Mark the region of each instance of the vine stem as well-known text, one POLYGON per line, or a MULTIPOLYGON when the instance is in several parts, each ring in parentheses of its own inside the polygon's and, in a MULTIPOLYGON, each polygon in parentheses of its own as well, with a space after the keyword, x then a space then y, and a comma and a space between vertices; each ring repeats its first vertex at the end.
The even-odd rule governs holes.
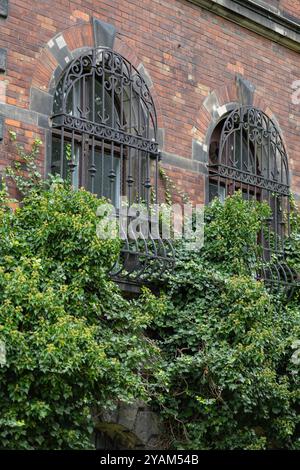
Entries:
POLYGON ((165 186, 165 197, 167 205, 171 205, 174 201, 174 193, 176 192, 181 198, 184 203, 189 203, 190 201, 189 195, 183 191, 182 192, 174 182, 171 177, 169 177, 164 169, 160 166, 159 169, 159 174, 162 181, 164 182, 165 186))

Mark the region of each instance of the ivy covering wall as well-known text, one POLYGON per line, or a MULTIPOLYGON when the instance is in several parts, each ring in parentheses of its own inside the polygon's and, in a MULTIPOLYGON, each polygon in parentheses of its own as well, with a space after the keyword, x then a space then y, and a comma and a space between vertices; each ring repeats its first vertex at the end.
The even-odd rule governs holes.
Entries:
MULTIPOLYGON (((184 244, 177 249, 177 265, 167 284, 164 311, 154 321, 158 344, 160 348, 167 389, 157 402, 166 420, 171 445, 183 449, 299 449, 299 400, 300 396, 299 379, 299 350, 300 318, 299 287, 294 290, 287 302, 286 291, 275 290, 271 293, 263 283, 255 280, 252 273, 259 228, 268 214, 269 208, 263 204, 244 201, 240 193, 226 199, 224 206, 217 199, 206 211, 205 246, 198 252, 186 252, 184 244)), ((299 215, 294 214, 294 230, 290 243, 290 263, 299 269, 299 215)))
MULTIPOLYGON (((2 347, 0 370, 0 449, 75 449, 92 447, 93 413, 102 408, 113 408, 118 401, 131 402, 138 398, 147 402, 163 417, 165 429, 164 445, 183 449, 300 449, 299 430, 299 362, 300 317, 299 288, 295 289, 288 302, 284 292, 270 292, 263 283, 255 281, 252 270, 258 230, 270 211, 267 205, 246 201, 237 193, 222 204, 216 201, 206 209, 205 245, 200 251, 187 251, 183 241, 176 246, 176 269, 165 278, 160 295, 155 296, 146 288, 138 299, 126 300, 107 275, 120 250, 120 240, 100 240, 96 235, 98 205, 103 203, 84 190, 75 191, 56 177, 44 182, 35 164, 40 142, 35 142, 32 154, 19 154, 27 169, 25 180, 22 167, 11 168, 7 173, 17 184, 23 196, 21 205, 13 212, 5 185, 0 194, 0 339, 2 347)), ((299 215, 293 214, 293 231, 288 247, 289 262, 299 271, 300 228, 299 215)))

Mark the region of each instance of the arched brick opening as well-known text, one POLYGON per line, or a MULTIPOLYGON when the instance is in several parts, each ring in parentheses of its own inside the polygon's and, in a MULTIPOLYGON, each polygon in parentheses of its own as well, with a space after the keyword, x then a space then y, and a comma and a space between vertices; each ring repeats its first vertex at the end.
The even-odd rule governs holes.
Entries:
POLYGON ((193 137, 193 159, 197 159, 201 163, 203 173, 205 176, 205 195, 204 199, 207 204, 208 200, 207 196, 208 192, 208 174, 207 169, 210 141, 213 131, 221 120, 231 111, 239 105, 250 105, 260 109, 275 122, 280 133, 283 141, 286 147, 286 143, 279 123, 264 97, 262 91, 258 89, 241 75, 237 74, 235 80, 211 91, 204 99, 196 115, 192 131, 193 137))
POLYGON ((63 31, 58 33, 49 40, 36 59, 35 67, 35 71, 32 79, 30 91, 30 109, 38 114, 40 131, 44 133, 45 137, 45 158, 44 162, 45 176, 49 173, 50 169, 49 165, 51 153, 51 130, 49 117, 52 113, 53 97, 58 82, 63 72, 70 62, 79 56, 82 52, 95 47, 108 47, 123 56, 136 67, 150 89, 151 95, 155 104, 159 132, 158 135, 158 141, 161 151, 164 147, 164 127, 162 114, 157 93, 151 78, 143 63, 139 59, 123 37, 118 35, 114 26, 93 17, 90 22, 84 22, 70 27, 63 31))

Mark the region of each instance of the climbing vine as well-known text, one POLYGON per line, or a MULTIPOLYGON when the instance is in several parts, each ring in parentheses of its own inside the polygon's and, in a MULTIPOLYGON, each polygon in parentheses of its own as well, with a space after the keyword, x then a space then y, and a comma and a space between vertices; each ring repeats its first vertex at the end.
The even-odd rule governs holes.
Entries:
MULTIPOLYGON (((300 449, 300 387, 299 376, 300 300, 299 286, 288 301, 282 292, 271 291, 261 282, 256 281, 250 269, 257 243, 257 234, 271 210, 266 204, 245 201, 239 192, 227 198, 223 204, 216 199, 205 211, 205 245, 193 251, 187 251, 184 241, 176 243, 176 268, 167 273, 159 295, 155 296, 146 288, 137 300, 124 299, 117 287, 110 279, 108 273, 120 251, 120 240, 102 240, 97 237, 97 207, 104 202, 85 190, 73 191, 68 182, 53 178, 44 181, 35 165, 41 143, 36 140, 29 156, 21 150, 18 158, 20 165, 7 170, 7 176, 13 178, 23 195, 22 205, 14 212, 8 211, 9 195, 4 183, 0 195, 0 449, 45 449, 90 448, 93 425, 92 409, 114 409, 118 401, 130 403, 137 398, 148 402, 162 417, 166 431, 164 440, 170 448, 185 449, 300 449)), ((287 244, 288 261, 299 268, 300 219, 296 211, 292 215, 292 234, 287 244)), ((160 174, 167 187, 167 203, 171 203, 175 186, 162 169, 160 174)))
POLYGON ((93 413, 98 409, 111 409, 119 401, 129 403, 137 399, 147 401, 160 380, 159 375, 159 351, 154 341, 146 337, 146 330, 151 322, 157 306, 152 294, 146 290, 140 300, 125 300, 108 274, 120 252, 120 239, 98 239, 97 228, 102 219, 97 214, 98 207, 106 202, 84 190, 74 191, 67 182, 56 180, 43 181, 34 165, 41 142, 34 140, 32 152, 28 155, 22 149, 18 155, 18 163, 7 169, 7 175, 14 180, 23 195, 22 204, 13 212, 8 210, 10 199, 4 180, 0 198, 0 449, 92 449, 93 413))
POLYGON ((183 203, 188 204, 190 201, 189 195, 183 191, 180 190, 176 185, 173 180, 169 177, 164 169, 160 166, 159 169, 159 174, 161 179, 164 183, 165 187, 165 196, 166 204, 168 205, 172 205, 174 197, 174 194, 177 193, 181 198, 183 202, 183 203))
MULTIPOLYGON (((156 406, 164 416, 170 446, 181 449, 300 449, 300 400, 299 349, 300 327, 300 289, 299 284, 290 300, 279 290, 270 291, 262 282, 258 282, 249 268, 255 255, 258 231, 268 216, 269 206, 260 203, 244 201, 241 193, 237 193, 223 203, 217 200, 205 210, 205 243, 203 248, 192 252, 187 252, 183 243, 176 246, 176 268, 166 280, 166 307, 164 313, 155 317, 153 326, 161 353, 165 381, 168 390, 155 400, 156 406)), ((295 222, 289 248, 289 261, 298 259, 300 225, 295 222)))

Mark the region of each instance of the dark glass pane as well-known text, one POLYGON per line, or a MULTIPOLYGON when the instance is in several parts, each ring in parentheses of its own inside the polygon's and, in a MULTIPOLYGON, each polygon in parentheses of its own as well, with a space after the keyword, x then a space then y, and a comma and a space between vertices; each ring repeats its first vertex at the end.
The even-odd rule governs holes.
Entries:
POLYGON ((113 102, 111 91, 107 91, 102 85, 102 82, 98 79, 93 80, 90 76, 86 81, 86 92, 87 100, 86 109, 88 113, 87 116, 88 120, 98 123, 103 124, 109 127, 113 127, 119 122, 118 105, 118 97, 114 94, 114 100, 113 102))
POLYGON ((211 182, 209 184, 209 202, 210 202, 217 197, 219 198, 221 202, 224 202, 225 200, 225 187, 220 185, 218 189, 218 184, 211 182))
MULTIPOLYGON (((70 179, 70 171, 68 166, 68 162, 72 159, 72 147, 70 142, 66 141, 64 142, 63 159, 63 165, 61 165, 61 153, 62 148, 61 141, 58 137, 53 137, 52 142, 52 149, 51 172, 53 174, 59 174, 64 179, 70 179)), ((74 144, 74 151, 73 160, 76 164, 73 174, 73 186, 78 189, 79 186, 79 167, 80 151, 80 147, 78 144, 74 144)))
MULTIPOLYGON (((57 138, 53 137, 52 142, 52 150, 51 169, 51 173, 54 174, 60 174, 61 172, 61 143, 59 138, 57 138)), ((64 175, 60 175, 63 176, 64 178, 64 175)))
MULTIPOLYGON (((112 158, 110 154, 104 154, 102 158, 102 152, 95 152, 95 162, 96 172, 94 178, 94 193, 101 197, 105 197, 110 200, 115 207, 119 208, 120 202, 120 180, 121 176, 120 165, 120 160, 117 156, 112 158), (110 174, 113 169, 115 176, 114 180, 110 178, 110 174)), ((89 186, 91 189, 91 176, 89 182, 89 186)))

